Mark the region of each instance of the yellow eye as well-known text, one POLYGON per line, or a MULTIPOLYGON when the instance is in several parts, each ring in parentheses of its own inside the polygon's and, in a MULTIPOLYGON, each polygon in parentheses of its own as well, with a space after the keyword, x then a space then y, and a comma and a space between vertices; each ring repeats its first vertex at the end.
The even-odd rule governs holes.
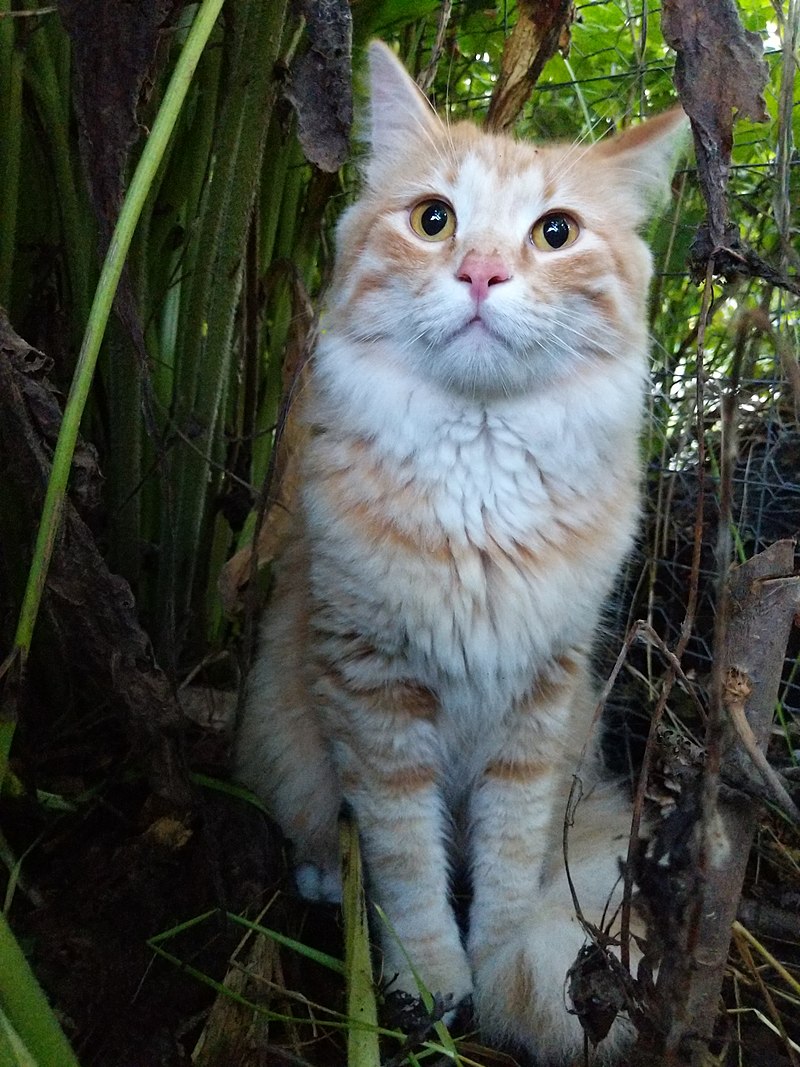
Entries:
POLYGON ((572 216, 564 212, 551 212, 542 216, 534 225, 531 230, 531 239, 536 247, 543 251, 555 251, 569 246, 576 240, 580 232, 578 224, 572 216))
POLYGON ((410 212, 409 220, 411 227, 416 234, 424 240, 433 242, 442 241, 450 237, 455 233, 456 225, 456 217, 452 207, 444 201, 436 199, 429 199, 419 203, 410 212))

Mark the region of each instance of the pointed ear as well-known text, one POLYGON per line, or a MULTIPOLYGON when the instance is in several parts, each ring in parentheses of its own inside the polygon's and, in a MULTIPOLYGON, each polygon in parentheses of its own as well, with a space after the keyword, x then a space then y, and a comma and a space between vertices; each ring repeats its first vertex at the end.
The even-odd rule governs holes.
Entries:
POLYGON ((388 171, 402 159, 407 158, 409 146, 414 141, 427 140, 441 132, 442 125, 431 105, 389 47, 375 39, 368 47, 369 93, 370 98, 366 134, 368 149, 366 164, 366 178, 373 185, 383 172, 388 171))
POLYGON ((689 128, 688 119, 682 108, 678 106, 602 141, 592 147, 590 154, 610 168, 629 197, 629 203, 639 215, 642 222, 667 199, 673 173, 677 160, 685 148, 689 128))

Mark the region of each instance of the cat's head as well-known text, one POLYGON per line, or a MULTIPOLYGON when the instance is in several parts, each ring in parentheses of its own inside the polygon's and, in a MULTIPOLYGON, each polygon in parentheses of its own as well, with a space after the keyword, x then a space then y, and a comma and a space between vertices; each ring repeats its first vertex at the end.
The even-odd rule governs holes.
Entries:
POLYGON ((645 299, 651 272, 650 254, 637 232, 653 206, 666 192, 685 122, 681 110, 668 112, 597 144, 538 146, 483 132, 468 122, 449 126, 440 120, 387 46, 374 42, 369 48, 370 104, 363 192, 339 224, 337 269, 330 302, 336 330, 373 347, 376 358, 387 359, 447 390, 482 399, 524 393, 615 360, 642 361, 646 348, 645 299))

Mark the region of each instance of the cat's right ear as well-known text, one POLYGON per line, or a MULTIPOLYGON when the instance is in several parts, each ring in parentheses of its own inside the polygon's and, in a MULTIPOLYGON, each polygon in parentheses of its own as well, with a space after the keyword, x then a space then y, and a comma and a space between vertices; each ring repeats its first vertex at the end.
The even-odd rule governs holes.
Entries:
POLYGON ((441 123, 429 102, 389 47, 380 41, 373 40, 368 47, 369 93, 370 98, 367 129, 368 152, 366 162, 366 178, 371 185, 380 180, 381 173, 389 171, 403 159, 407 159, 410 145, 415 141, 429 141, 433 135, 441 131, 441 123))

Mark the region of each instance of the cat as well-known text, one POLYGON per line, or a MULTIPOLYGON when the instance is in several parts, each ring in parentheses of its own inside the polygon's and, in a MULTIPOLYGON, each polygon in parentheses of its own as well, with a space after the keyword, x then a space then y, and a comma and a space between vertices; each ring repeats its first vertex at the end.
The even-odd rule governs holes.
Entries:
MULTIPOLYGON (((262 629, 236 745, 238 776, 264 798, 292 846, 298 887, 306 897, 334 901, 340 895, 337 818, 344 802, 357 820, 372 898, 389 918, 381 928, 384 976, 391 988, 417 993, 417 978, 455 1005, 471 995, 483 1035, 522 1047, 545 1064, 572 1063, 584 1053, 583 1030, 568 1002, 565 979, 586 939, 565 876, 562 838, 568 794, 577 773, 583 794, 569 834, 569 868, 582 912, 593 924, 614 913, 620 897, 619 866, 630 832, 630 801, 603 773, 590 737, 596 698, 587 661, 602 607, 638 526, 640 469, 638 446, 647 368, 646 300, 652 257, 637 232, 667 188, 686 120, 679 108, 592 145, 534 145, 441 121, 388 46, 373 41, 368 50, 370 94, 363 190, 338 225, 336 266, 311 370, 298 401, 306 438, 300 462, 301 498, 262 629), (466 868, 472 894, 463 938, 449 895, 453 867, 466 868)), ((599 1047, 597 1062, 614 1062, 633 1032, 623 1013, 599 1047)))

